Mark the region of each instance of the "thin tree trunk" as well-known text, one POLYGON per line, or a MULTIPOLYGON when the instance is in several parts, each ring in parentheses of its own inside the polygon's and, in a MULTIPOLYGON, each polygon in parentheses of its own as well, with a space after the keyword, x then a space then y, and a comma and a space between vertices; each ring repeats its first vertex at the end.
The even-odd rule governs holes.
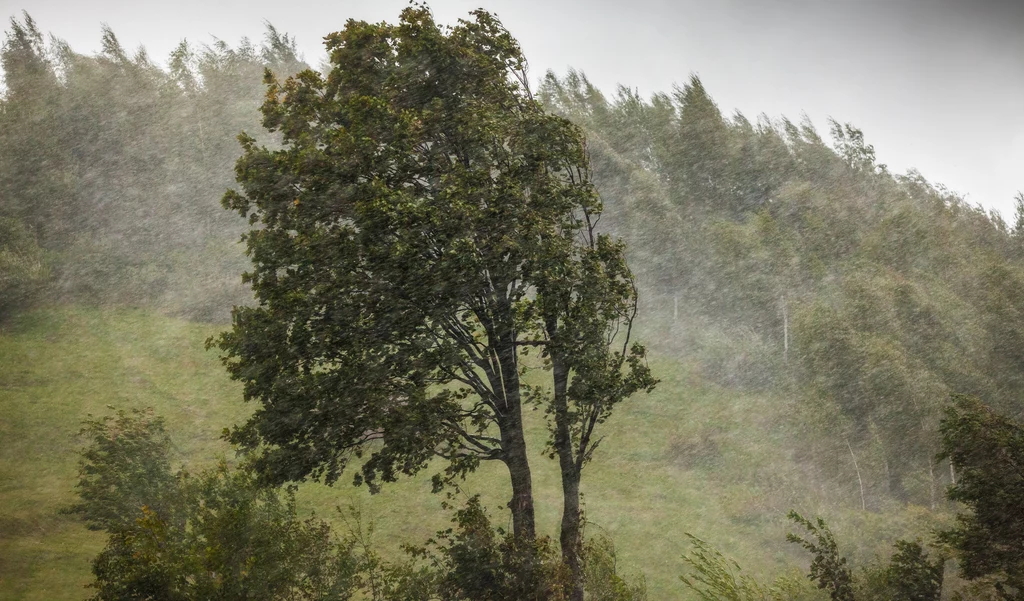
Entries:
POLYGON ((494 350, 497 368, 487 374, 492 389, 495 393, 503 459, 509 471, 512 488, 512 497, 508 505, 513 519, 513 535, 519 541, 532 546, 536 536, 534 503, 531 470, 529 464, 522 419, 520 377, 517 363, 515 335, 511 307, 507 298, 498 298, 494 313, 502 318, 489 321, 488 334, 494 350))
POLYGON ((934 510, 936 505, 936 480, 934 470, 934 462, 929 460, 929 473, 930 495, 930 509, 934 510))
POLYGON ((885 462, 889 492, 891 496, 903 504, 907 504, 908 500, 908 496, 905 488, 903 484, 903 474, 899 466, 892 464, 886 457, 885 462))
POLYGON ((789 339, 788 311, 785 296, 781 296, 781 304, 783 320, 784 340, 784 362, 788 362, 789 339))
POLYGON ((512 498, 509 503, 513 519, 513 534, 518 539, 532 544, 536 536, 534 502, 532 487, 532 476, 529 464, 523 426, 521 407, 521 392, 514 345, 509 337, 498 351, 498 363, 501 371, 495 383, 495 390, 499 390, 504 413, 499 419, 502 449, 505 463, 509 471, 512 488, 512 498))
POLYGON ((866 510, 866 502, 864 492, 864 487, 862 479, 857 460, 851 445, 848 440, 845 440, 852 457, 859 484, 860 496, 862 503, 862 510, 866 510))
POLYGON ((582 552, 580 493, 580 467, 575 460, 570 431, 567 394, 568 369, 558 357, 553 357, 553 366, 555 431, 554 444, 559 460, 563 493, 563 511, 560 530, 560 542, 563 559, 569 569, 572 582, 569 599, 573 601, 583 601, 584 570, 582 552))

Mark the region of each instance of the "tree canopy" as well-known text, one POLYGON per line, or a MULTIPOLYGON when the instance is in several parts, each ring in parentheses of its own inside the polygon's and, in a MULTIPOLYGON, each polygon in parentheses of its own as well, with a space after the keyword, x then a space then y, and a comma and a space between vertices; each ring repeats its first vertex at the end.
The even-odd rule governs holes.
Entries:
POLYGON ((624 258, 624 245, 596 229, 602 207, 591 180, 587 151, 581 130, 567 119, 547 113, 529 91, 525 61, 517 43, 493 16, 482 10, 448 30, 435 25, 427 9, 412 6, 395 25, 349 21, 344 30, 326 37, 331 69, 325 74, 307 70, 283 82, 269 74, 263 125, 282 135, 283 147, 271 150, 242 135, 244 153, 236 168, 242 192, 229 191, 223 202, 257 226, 244 236, 254 268, 247 274, 259 306, 235 308, 233 329, 220 339, 231 375, 245 384, 245 398, 260 402, 252 419, 231 433, 232 441, 260 451, 255 463, 274 482, 317 477, 333 483, 353 458, 365 458, 355 479, 373 487, 425 468, 433 457, 444 458, 445 468, 434 480, 437 487, 491 459, 505 463, 511 478, 514 535, 532 539, 535 534, 532 483, 522 419, 524 405, 542 405, 551 416, 553 452, 559 454, 568 517, 563 522, 563 551, 579 555, 579 474, 598 442, 593 433, 618 401, 655 384, 644 362, 644 348, 630 341, 638 291, 624 258), (552 372, 552 388, 523 385, 525 371, 545 364, 552 372))

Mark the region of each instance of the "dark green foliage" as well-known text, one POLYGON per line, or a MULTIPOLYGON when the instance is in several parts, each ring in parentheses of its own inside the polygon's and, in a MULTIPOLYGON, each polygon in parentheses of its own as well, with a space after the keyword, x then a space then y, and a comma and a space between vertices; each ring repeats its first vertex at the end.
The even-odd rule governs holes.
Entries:
POLYGON ((898 540, 895 544, 896 551, 892 557, 884 573, 887 594, 886 598, 892 601, 937 601, 941 598, 944 570, 944 559, 940 557, 933 561, 928 558, 919 542, 913 542, 898 540))
POLYGON ((80 501, 68 509, 72 512, 80 514, 91 529, 112 531, 132 528, 145 512, 155 512, 166 515, 175 504, 179 503, 177 485, 169 463, 170 440, 166 432, 163 419, 155 416, 151 410, 135 409, 129 412, 120 409, 115 415, 99 419, 91 418, 85 421, 81 434, 88 442, 81 454, 77 491, 80 501))
POLYGON ((140 599, 187 600, 199 599, 308 600, 343 600, 351 598, 356 582, 356 562, 348 545, 334 541, 327 524, 317 519, 299 520, 290 494, 283 501, 276 491, 258 487, 250 476, 242 472, 234 472, 223 466, 197 476, 179 475, 179 497, 163 514, 147 507, 131 527, 119 526, 111 530, 107 546, 94 561, 96 601, 124 601, 140 599))
MULTIPOLYGON (((832 532, 820 517, 813 523, 795 512, 790 512, 789 518, 806 529, 813 539, 806 539, 790 533, 786 539, 800 544, 813 555, 808 579, 828 594, 833 601, 938 601, 942 598, 945 557, 929 558, 918 541, 896 540, 894 553, 885 564, 864 569, 861 578, 855 580, 846 558, 840 555, 832 532)), ((682 558, 691 570, 679 578, 704 601, 792 601, 799 598, 812 597, 798 582, 782 576, 769 586, 742 572, 741 567, 704 541, 688 534, 693 549, 682 558)))
POLYGON ((342 600, 350 598, 358 582, 352 540, 335 541, 326 523, 314 518, 299 521, 291 491, 282 497, 276 490, 258 487, 253 477, 245 472, 231 470, 224 464, 194 476, 184 471, 172 476, 167 457, 169 442, 161 420, 148 411, 138 410, 87 422, 83 431, 90 439, 82 454, 81 477, 78 490, 81 501, 71 509, 83 515, 90 527, 108 531, 108 543, 93 563, 97 601, 224 599, 283 600, 342 600))
POLYGON ((423 548, 413 551, 414 555, 427 559, 436 575, 436 597, 443 601, 503 601, 513 599, 527 601, 558 601, 567 599, 570 586, 570 576, 560 557, 545 536, 532 541, 517 538, 501 529, 493 527, 477 496, 473 497, 453 516, 454 527, 441 532, 423 548))
POLYGON ((840 556, 834 536, 823 519, 819 518, 813 523, 792 510, 787 516, 793 521, 807 530, 813 540, 806 539, 791 533, 786 535, 788 541, 798 543, 813 555, 808 578, 816 582, 819 588, 827 591, 832 601, 855 601, 852 574, 845 557, 840 556))
POLYGON ((258 453, 254 460, 259 472, 274 483, 315 477, 333 483, 353 459, 365 459, 354 481, 375 487, 424 469, 432 458, 444 460, 434 488, 465 475, 483 461, 502 461, 511 474, 513 533, 527 543, 535 538, 533 495, 522 416, 524 404, 543 405, 551 419, 551 447, 561 466, 565 507, 560 541, 581 598, 582 579, 579 496, 580 473, 598 444, 595 431, 620 401, 655 384, 645 363, 645 348, 630 341, 639 296, 620 242, 595 230, 602 208, 592 183, 582 131, 566 119, 545 112, 529 91, 520 46, 492 15, 481 10, 449 30, 438 26, 424 6, 404 9, 397 25, 348 21, 344 30, 326 37, 331 60, 327 74, 306 70, 282 83, 269 74, 263 125, 282 135, 283 147, 270 150, 245 135, 236 171, 242 191, 228 191, 223 202, 255 226, 245 237, 253 267, 247 275, 260 306, 235 309, 233 330, 219 339, 230 375, 244 384, 245 398, 261 404, 249 421, 229 434, 232 441, 258 453), (525 388, 521 380, 530 363, 521 359, 536 348, 552 374, 552 388, 525 388))
POLYGON ((1024 475, 1024 428, 1020 423, 994 412, 975 398, 956 394, 946 411, 940 428, 943 455, 949 459, 956 471, 957 481, 947 492, 948 498, 963 504, 966 510, 958 514, 955 527, 940 533, 940 540, 948 544, 957 552, 961 574, 968 579, 994 577, 999 595, 1005 599, 1024 599, 1024 475))
POLYGON ((945 560, 942 556, 932 560, 928 558, 920 543, 897 540, 895 544, 895 552, 884 567, 865 570, 865 578, 855 585, 852 572, 845 557, 840 555, 834 536, 823 519, 817 518, 814 523, 793 511, 787 515, 791 520, 805 528, 814 540, 803 538, 794 534, 787 534, 787 541, 798 543, 813 555, 808 578, 828 594, 833 601, 866 601, 870 600, 887 601, 937 601, 941 598, 945 560))

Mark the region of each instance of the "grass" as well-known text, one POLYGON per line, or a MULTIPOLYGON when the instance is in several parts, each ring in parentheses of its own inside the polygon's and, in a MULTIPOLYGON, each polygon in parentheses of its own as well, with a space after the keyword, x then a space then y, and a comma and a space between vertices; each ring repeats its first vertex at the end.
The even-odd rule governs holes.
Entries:
MULTIPOLYGON (((204 340, 221 329, 138 310, 57 307, 20 315, 0 332, 0 600, 80 599, 89 597, 90 561, 103 545, 103 537, 59 510, 74 499, 79 424, 86 416, 110 413, 110 408, 151 407, 166 419, 174 440, 177 461, 196 469, 232 453, 219 436, 221 429, 244 419, 250 409, 241 402, 240 386, 229 381, 214 352, 204 350, 204 340)), ((928 531, 936 515, 920 508, 900 509, 882 514, 858 511, 859 501, 814 481, 812 471, 793 459, 792 402, 767 395, 737 392, 708 383, 689 363, 654 357, 652 367, 662 382, 654 393, 627 401, 603 428, 605 438, 583 478, 588 531, 606 534, 615 541, 624 572, 645 574, 652 600, 687 598, 678 577, 687 545, 683 532, 692 532, 738 560, 747 570, 766 577, 803 564, 807 559, 783 538, 790 527, 784 516, 791 507, 807 515, 825 515, 850 554, 864 561, 885 550, 894 538, 928 531)), ((310 483, 299 488, 299 506, 346 527, 337 507, 357 507, 365 520, 375 523, 375 542, 386 554, 397 555, 401 543, 420 543, 448 523, 439 496, 430 494, 429 473, 388 486, 376 497, 343 481, 332 488, 310 483)), ((528 415, 540 531, 555 537, 561 502, 557 466, 543 454, 544 426, 540 411, 528 415)), ((464 495, 481 493, 497 524, 507 520, 507 476, 501 465, 486 465, 463 485, 464 495)))

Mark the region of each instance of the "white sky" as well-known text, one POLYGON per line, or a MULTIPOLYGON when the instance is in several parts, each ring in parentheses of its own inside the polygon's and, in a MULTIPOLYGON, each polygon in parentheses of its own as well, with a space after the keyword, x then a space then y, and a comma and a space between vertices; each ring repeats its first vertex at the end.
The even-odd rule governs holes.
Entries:
MULTIPOLYGON (((825 135, 827 116, 859 126, 876 149, 879 159, 898 173, 914 166, 927 177, 1011 218, 1014 193, 1024 187, 1024 1, 970 0, 630 0, 436 0, 430 3, 438 22, 451 22, 479 6, 495 12, 523 45, 535 80, 550 68, 562 75, 570 65, 582 71, 609 96, 619 82, 648 94, 667 90, 697 72, 726 115, 738 109, 751 118, 762 112, 797 120, 806 112, 825 135)), ((127 49, 144 44, 153 59, 163 59, 182 38, 201 43, 218 37, 234 45, 244 35, 261 39, 264 19, 296 37, 307 62, 316 66, 323 56, 321 37, 342 28, 347 18, 394 21, 407 0, 335 0, 328 2, 265 0, 0 0, 0 18, 29 11, 42 29, 68 41, 79 53, 98 51, 101 21, 109 24, 127 49)))

